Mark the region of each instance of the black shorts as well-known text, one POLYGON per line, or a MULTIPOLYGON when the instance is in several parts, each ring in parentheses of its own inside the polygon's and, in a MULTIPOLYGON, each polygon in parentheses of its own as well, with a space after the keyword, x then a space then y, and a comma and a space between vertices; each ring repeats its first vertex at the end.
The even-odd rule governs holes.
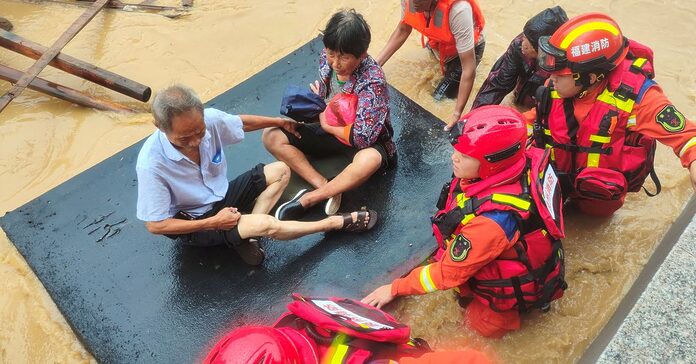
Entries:
MULTIPOLYGON (((315 123, 308 123, 299 125, 297 131, 302 137, 298 138, 293 134, 283 129, 279 129, 287 136, 290 144, 296 147, 306 155, 316 157, 323 157, 337 155, 343 155, 351 159, 361 150, 342 143, 334 136, 324 131, 319 122, 315 123)), ((380 143, 376 143, 370 147, 377 150, 381 157, 381 164, 380 168, 387 169, 392 164, 384 147, 380 143)))
MULTIPOLYGON (((215 203, 211 209, 196 219, 201 219, 212 217, 225 207, 235 207, 242 213, 246 214, 252 211, 257 198, 266 188, 266 178, 264 172, 264 164, 260 163, 248 171, 242 174, 230 181, 226 195, 223 199, 215 203)), ((235 246, 240 244, 242 240, 239 234, 237 226, 232 229, 227 231, 217 230, 209 230, 180 235, 175 238, 180 242, 187 245, 202 246, 212 246, 225 244, 229 246, 235 246)))

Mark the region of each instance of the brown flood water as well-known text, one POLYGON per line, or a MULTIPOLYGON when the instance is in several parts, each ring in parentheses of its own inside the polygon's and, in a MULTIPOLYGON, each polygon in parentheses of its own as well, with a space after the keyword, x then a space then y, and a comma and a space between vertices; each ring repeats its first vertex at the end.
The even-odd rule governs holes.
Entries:
MULTIPOLYGON (((174 21, 157 15, 109 11, 100 14, 66 47, 64 52, 151 86, 156 91, 176 81, 191 85, 205 101, 236 85, 315 36, 336 9, 353 6, 365 15, 373 31, 372 55, 379 52, 399 18, 399 0, 345 1, 197 0, 189 16, 174 21)), ((461 328, 462 312, 450 292, 403 299, 394 306, 398 317, 412 325, 414 335, 425 338, 439 350, 471 346, 487 351, 504 363, 575 362, 602 328, 691 194, 686 174, 671 151, 663 147, 658 152, 655 166, 663 183, 662 195, 649 199, 643 194, 631 194, 624 208, 611 219, 592 219, 574 214, 567 217, 568 236, 566 240, 568 292, 547 314, 531 314, 523 320, 523 329, 500 340, 481 339, 461 328)), ((148 113, 126 116, 82 108, 27 90, 0 115, 0 214, 16 208, 148 135, 153 130, 148 113)), ((696 50, 692 47, 695 30, 696 7, 691 0, 527 1, 480 1, 487 19, 485 56, 477 73, 476 90, 497 58, 529 17, 546 7, 559 3, 571 15, 594 10, 612 14, 626 34, 654 48, 656 57, 657 80, 676 106, 691 119, 696 119, 696 50)), ((5 236, 0 231, 0 363, 70 363, 95 361, 79 342, 35 275, 5 236)), ((388 80, 398 89, 442 119, 451 113, 453 102, 434 102, 429 94, 440 77, 437 65, 419 45, 419 37, 415 33, 385 67, 388 80)), ((43 44, 50 45, 83 10, 59 4, 37 5, 14 1, 0 0, 0 15, 14 22, 16 33, 43 44)), ((137 102, 49 67, 40 75, 44 78, 146 110, 137 102)), ((32 64, 23 57, 0 48, 0 63, 23 69, 32 64)), ((9 89, 9 84, 0 81, 0 94, 9 89)), ((179 1, 163 0, 156 3, 173 6, 179 1)))

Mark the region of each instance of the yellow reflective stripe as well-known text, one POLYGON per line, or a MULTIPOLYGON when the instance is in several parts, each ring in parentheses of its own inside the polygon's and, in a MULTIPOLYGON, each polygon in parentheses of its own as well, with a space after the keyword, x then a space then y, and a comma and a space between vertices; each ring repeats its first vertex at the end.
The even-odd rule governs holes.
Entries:
POLYGON ((432 265, 427 265, 421 270, 420 277, 420 282, 425 292, 429 293, 437 290, 434 283, 433 282, 430 273, 430 266, 432 265))
POLYGON ((545 148, 548 149, 552 150, 551 151, 550 157, 552 161, 555 161, 555 150, 552 145, 548 144, 546 144, 545 148))
POLYGON ((638 58, 633 61, 632 65, 634 65, 637 67, 642 68, 642 67, 647 61, 647 59, 645 58, 638 58))
POLYGON ((594 142, 603 143, 605 144, 609 143, 611 139, 610 136, 603 136, 591 134, 589 139, 594 142))
MULTIPOLYGON (((457 204, 457 206, 464 209, 465 203, 469 198, 465 196, 465 193, 461 193, 456 196, 457 204)), ((465 224, 474 217, 475 217, 475 214, 471 213, 472 214, 466 214, 462 220, 461 219, 461 224, 465 224)))
POLYGON ((550 94, 551 98, 558 99, 560 99, 561 98, 557 91, 553 90, 552 90, 550 94))
POLYGON ((599 153, 588 153, 587 163, 587 167, 598 167, 599 163, 599 153))
POLYGON ((627 128, 628 128, 632 127, 636 125, 636 115, 634 114, 632 115, 630 115, 627 121, 627 128))
POLYGON ((326 355, 322 361, 323 364, 342 364, 346 356, 349 349, 349 346, 345 344, 347 338, 346 334, 338 334, 333 341, 326 355))
POLYGON ((525 211, 529 209, 531 202, 529 201, 515 196, 503 194, 492 194, 492 201, 509 205, 516 207, 525 211))
POLYGON ((551 136, 551 130, 549 129, 544 129, 544 134, 550 136, 551 136))
POLYGON ((460 222, 460 224, 464 225, 465 224, 467 223, 477 215, 475 213, 471 213, 464 216, 460 222))
POLYGON ((604 22, 590 22, 580 26, 576 28, 572 31, 565 37, 561 43, 560 48, 564 50, 578 37, 589 31, 596 30, 604 30, 608 31, 614 35, 619 35, 619 30, 614 26, 608 23, 604 22))
POLYGON ((606 89, 597 98, 597 100, 613 106, 627 113, 631 113, 632 110, 635 104, 634 100, 628 99, 625 101, 618 99, 614 97, 614 93, 609 91, 610 90, 606 89))
POLYGON ((680 157, 682 157, 688 149, 692 148, 692 147, 696 146, 696 137, 692 137, 682 148, 680 151, 679 156, 680 157))
POLYGON ((533 125, 527 124, 527 135, 530 136, 533 134, 533 125))
POLYGON ((461 193, 456 196, 456 198, 458 207, 463 208, 465 203, 467 199, 463 193, 461 193))
POLYGON ((343 364, 343 361, 347 353, 349 347, 346 345, 341 344, 337 347, 335 352, 332 358, 330 363, 333 364, 343 364))

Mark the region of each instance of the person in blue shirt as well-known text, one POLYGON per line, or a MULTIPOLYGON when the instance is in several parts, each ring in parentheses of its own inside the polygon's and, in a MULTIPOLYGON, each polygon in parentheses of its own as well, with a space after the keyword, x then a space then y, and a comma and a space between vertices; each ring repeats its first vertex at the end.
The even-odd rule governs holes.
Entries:
POLYGON ((258 237, 265 236, 280 240, 288 240, 312 233, 334 230, 365 231, 375 226, 377 216, 372 210, 330 216, 323 220, 310 222, 279 221, 268 214, 287 186, 291 171, 285 163, 259 164, 231 181, 227 180, 227 160, 223 147, 243 141, 245 132, 271 127, 277 127, 294 134, 296 130, 296 123, 288 119, 250 115, 233 115, 211 108, 204 109, 201 101, 189 87, 174 85, 157 94, 153 101, 152 112, 157 130, 146 140, 139 154, 136 166, 138 181, 137 218, 145 222, 147 230, 154 234, 163 234, 184 244, 206 246, 225 244, 235 249, 247 264, 260 265, 265 254, 258 244, 258 237))

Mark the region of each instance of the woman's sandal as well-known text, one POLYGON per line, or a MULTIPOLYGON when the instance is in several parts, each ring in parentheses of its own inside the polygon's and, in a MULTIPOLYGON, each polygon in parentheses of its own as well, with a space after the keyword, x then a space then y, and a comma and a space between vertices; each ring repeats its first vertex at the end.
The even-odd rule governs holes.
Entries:
POLYGON ((360 211, 357 211, 357 217, 355 221, 353 221, 352 213, 343 213, 339 215, 343 217, 343 225, 340 230, 350 232, 362 232, 367 231, 371 229, 376 225, 378 217, 376 211, 370 209, 368 210, 364 209, 360 211), (365 221, 367 217, 369 217, 369 221, 365 221))

